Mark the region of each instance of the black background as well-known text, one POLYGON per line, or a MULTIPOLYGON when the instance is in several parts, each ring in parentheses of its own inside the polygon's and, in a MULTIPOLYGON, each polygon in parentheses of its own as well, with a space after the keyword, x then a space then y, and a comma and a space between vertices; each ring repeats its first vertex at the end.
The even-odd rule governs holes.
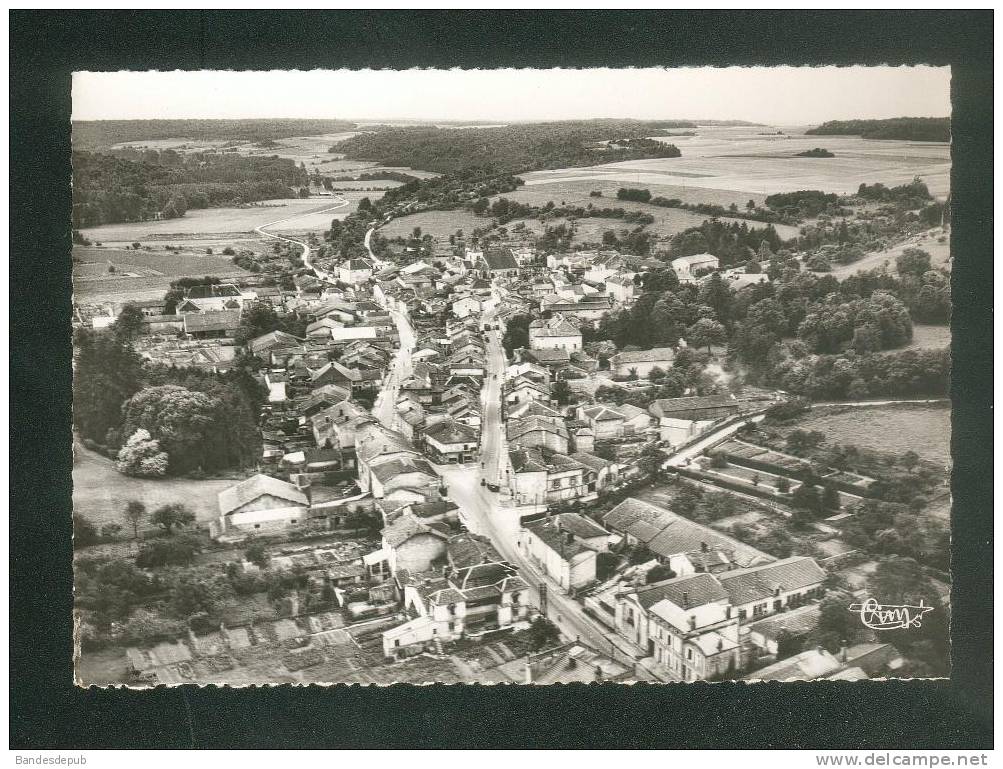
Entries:
MULTIPOLYGON (((225 11, 85 12, 10 11, 11 266, 10 719, 11 748, 315 747, 867 748, 990 747, 992 743, 992 63, 992 12, 675 12, 649 11, 457 12, 229 12, 225 11), (75 69, 263 69, 549 66, 552 67, 812 64, 952 64, 954 319, 954 513, 953 674, 950 682, 908 682, 520 687, 516 686, 180 688, 146 691, 79 689, 72 686, 70 471, 70 73, 75 69)), ((330 118, 341 117, 334 94, 330 118)), ((675 114, 668 104, 664 117, 701 117, 675 114)))

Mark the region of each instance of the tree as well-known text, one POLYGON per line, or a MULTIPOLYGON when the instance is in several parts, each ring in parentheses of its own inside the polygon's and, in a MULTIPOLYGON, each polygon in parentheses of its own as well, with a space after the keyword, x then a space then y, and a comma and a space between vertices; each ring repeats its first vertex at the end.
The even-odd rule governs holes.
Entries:
POLYGON ((649 371, 647 379, 652 382, 656 382, 662 379, 666 376, 666 372, 662 368, 655 366, 649 371))
POLYGON ((688 329, 687 338, 692 345, 699 348, 706 346, 710 353, 712 345, 720 345, 726 340, 727 336, 724 326, 719 322, 706 318, 701 318, 688 329))
POLYGON ((178 536, 168 539, 155 540, 142 546, 136 558, 136 565, 141 568, 152 568, 171 565, 186 566, 191 564, 196 553, 201 549, 197 541, 193 537, 185 536, 178 536))
POLYGON ((716 451, 711 454, 710 461, 710 466, 716 469, 720 469, 728 467, 728 462, 727 457, 724 452, 716 451))
POLYGON ((564 405, 570 402, 571 398, 571 390, 566 380, 556 380, 551 387, 551 393, 559 405, 564 405))
POLYGON ((75 361, 73 383, 73 423, 81 436, 102 444, 106 441, 109 431, 118 428, 122 421, 122 405, 142 386, 142 359, 127 342, 115 334, 103 334, 81 328, 74 337, 75 361))
POLYGON ((502 343, 507 353, 511 354, 516 349, 529 347, 529 326, 533 319, 532 316, 524 314, 518 314, 509 319, 506 325, 506 330, 503 336, 502 343))
POLYGON ((161 450, 159 442, 151 438, 150 433, 143 429, 138 429, 129 438, 118 452, 116 467, 118 471, 126 475, 138 477, 163 477, 167 473, 169 462, 168 454, 161 450))
POLYGON ((785 630, 781 630, 778 634, 776 639, 777 647, 777 652, 776 656, 778 661, 794 656, 802 651, 804 646, 803 639, 785 630))
POLYGON ((653 584, 665 580, 674 578, 676 574, 669 566, 660 563, 649 569, 645 577, 645 584, 653 584))
POLYGON ((525 631, 531 648, 535 651, 539 651, 546 648, 556 645, 560 640, 560 632, 556 625, 544 616, 538 616, 531 624, 528 630, 525 631))
POLYGON ((80 515, 74 514, 72 518, 73 524, 73 544, 74 548, 82 548, 98 543, 100 538, 97 529, 92 522, 80 515))
POLYGON ((931 257, 929 253, 920 249, 914 248, 906 248, 896 259, 896 269, 900 276, 905 276, 910 275, 920 279, 927 272, 931 270, 931 257))
POLYGON ((830 483, 825 483, 823 487, 822 499, 821 502, 824 509, 831 511, 839 510, 841 506, 841 500, 837 489, 830 483))
POLYGON ((143 329, 143 322, 144 316, 141 309, 133 303, 127 303, 122 309, 113 325, 114 334, 124 343, 130 342, 142 334, 143 329))
POLYGON ((269 563, 269 558, 264 544, 260 542, 255 542, 248 546, 245 550, 244 556, 247 561, 261 568, 266 568, 269 563))
POLYGON ((919 463, 920 459, 919 455, 915 452, 910 450, 905 452, 899 459, 899 463, 911 474, 919 463))
POLYGON ((143 502, 136 500, 130 500, 126 505, 123 511, 123 518, 133 530, 133 538, 138 540, 138 532, 139 524, 146 515, 146 508, 143 502))
POLYGON ((180 528, 195 522, 195 514, 184 505, 180 503, 172 503, 160 507, 153 511, 151 515, 151 522, 163 528, 165 532, 170 533, 174 527, 180 528))

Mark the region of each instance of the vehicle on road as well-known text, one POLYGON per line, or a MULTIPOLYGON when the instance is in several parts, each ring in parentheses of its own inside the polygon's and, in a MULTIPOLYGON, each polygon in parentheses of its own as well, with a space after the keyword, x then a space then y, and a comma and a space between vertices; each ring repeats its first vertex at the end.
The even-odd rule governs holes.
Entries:
POLYGON ((486 480, 483 478, 481 478, 480 483, 481 486, 486 486, 486 480))
POLYGON ((488 489, 493 492, 500 492, 500 486, 495 483, 485 483, 488 489))

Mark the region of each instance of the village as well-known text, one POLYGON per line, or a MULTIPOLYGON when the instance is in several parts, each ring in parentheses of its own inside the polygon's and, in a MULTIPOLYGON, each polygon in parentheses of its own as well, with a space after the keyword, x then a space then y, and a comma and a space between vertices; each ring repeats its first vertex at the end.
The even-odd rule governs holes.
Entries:
MULTIPOLYGON (((770 281, 766 269, 720 270, 718 258, 705 252, 664 262, 607 249, 544 253, 523 241, 456 244, 443 240, 312 265, 287 290, 252 277, 188 287, 170 309, 162 299, 128 302, 137 321, 135 348, 147 363, 218 373, 250 358, 266 397, 259 416, 261 447, 256 472, 219 492, 213 519, 195 525, 209 536, 199 557, 234 583, 277 580, 282 607, 272 620, 237 616, 121 648, 129 683, 374 682, 553 683, 557 682, 856 679, 894 675, 908 663, 892 643, 856 625, 846 606, 865 597, 874 559, 840 535, 854 505, 868 500, 882 480, 787 451, 765 427, 781 424, 797 400, 781 391, 727 384, 725 349, 713 334, 646 349, 591 342, 602 319, 639 301, 647 277, 671 271, 674 284, 701 286, 712 280, 732 291, 770 281), (660 397, 665 375, 686 365, 722 382, 709 395, 687 386, 675 397, 660 397), (263 311, 301 320, 302 334, 278 330, 239 339, 247 315, 263 311), (805 523, 793 501, 811 491, 826 510, 805 523)), ((125 305, 78 309, 78 322, 100 331, 114 328, 125 305)))

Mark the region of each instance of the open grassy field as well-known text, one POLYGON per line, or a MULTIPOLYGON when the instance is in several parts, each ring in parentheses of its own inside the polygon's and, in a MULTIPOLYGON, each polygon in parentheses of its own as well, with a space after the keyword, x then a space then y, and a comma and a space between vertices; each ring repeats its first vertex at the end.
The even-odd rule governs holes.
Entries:
MULTIPOLYGON (((705 214, 700 214, 678 209, 660 207, 638 202, 616 200, 616 187, 597 187, 594 183, 575 180, 550 185, 524 186, 512 192, 496 196, 535 206, 543 206, 552 201, 557 206, 564 205, 586 207, 591 204, 595 208, 622 208, 629 211, 642 211, 652 215, 656 220, 645 229, 658 238, 668 238, 686 229, 699 226, 710 217, 705 214), (603 198, 590 197, 589 193, 597 189, 603 192, 603 198)), ((598 231, 600 236, 576 238, 576 241, 594 242, 601 241, 601 232, 610 229, 634 228, 638 225, 614 219, 587 218, 578 220, 578 227, 598 231)), ((787 240, 798 235, 798 227, 782 225, 774 225, 779 235, 787 240)), ((762 223, 722 217, 723 222, 744 222, 750 227, 765 227, 762 223)), ((556 221, 547 223, 554 225, 556 221)))
POLYGON ((895 141, 874 141, 848 136, 805 136, 796 129, 784 136, 758 136, 755 129, 700 126, 693 137, 654 137, 678 145, 683 157, 632 161, 588 167, 540 171, 522 175, 528 187, 547 186, 575 181, 587 181, 602 189, 624 186, 647 187, 655 194, 696 202, 744 205, 750 197, 806 189, 817 189, 844 194, 855 192, 861 183, 881 182, 889 186, 907 183, 915 176, 922 177, 936 197, 943 198, 949 193, 950 149, 948 144, 895 141), (819 145, 835 153, 835 158, 797 158, 795 154, 819 145))
POLYGON ((188 249, 183 253, 170 253, 157 246, 157 251, 135 251, 109 247, 86 247, 76 246, 73 250, 73 285, 75 301, 82 304, 160 298, 168 290, 170 282, 178 277, 211 275, 226 277, 246 275, 246 271, 234 265, 228 256, 207 255, 203 249, 188 249), (114 265, 115 272, 109 272, 109 265, 114 265))
MULTIPOLYGON (((93 241, 109 245, 139 242, 222 238, 234 234, 250 234, 258 226, 289 217, 311 214, 334 206, 337 202, 330 198, 309 198, 305 199, 286 199, 263 201, 255 205, 244 208, 214 208, 189 211, 184 217, 177 219, 105 225, 83 231, 84 236, 93 241)), ((354 203, 328 215, 324 215, 329 226, 330 218, 347 216, 354 208, 354 204, 364 193, 347 193, 343 196, 354 203)))
POLYGON ((834 265, 829 273, 841 280, 853 274, 863 271, 882 268, 894 274, 896 259, 906 248, 918 248, 930 254, 932 268, 950 268, 950 246, 948 233, 942 228, 936 227, 909 238, 886 249, 870 253, 855 263, 848 265, 834 265), (943 237, 943 242, 939 241, 943 237))
POLYGON ((394 219, 379 230, 380 234, 388 238, 410 236, 415 227, 420 227, 423 234, 428 234, 442 238, 461 230, 468 235, 475 228, 488 226, 492 220, 486 217, 479 217, 468 211, 462 210, 451 211, 428 211, 394 219))
POLYGON ((948 466, 950 462, 951 412, 949 407, 903 405, 874 407, 822 407, 814 409, 797 423, 797 428, 808 431, 816 430, 825 434, 827 443, 852 444, 863 448, 900 455, 909 450, 915 451, 921 458, 948 466))
POLYGON ((75 460, 72 470, 73 491, 72 496, 74 512, 83 516, 98 526, 109 523, 122 524, 122 512, 127 502, 134 499, 143 501, 149 511, 166 504, 182 503, 194 512, 199 523, 207 525, 210 520, 218 516, 217 496, 219 492, 235 484, 236 480, 208 480, 170 479, 156 480, 128 477, 117 472, 112 461, 79 445, 75 445, 75 460))
POLYGON ((905 349, 942 349, 951 345, 951 330, 949 326, 942 325, 913 324, 913 337, 910 343, 905 349))

